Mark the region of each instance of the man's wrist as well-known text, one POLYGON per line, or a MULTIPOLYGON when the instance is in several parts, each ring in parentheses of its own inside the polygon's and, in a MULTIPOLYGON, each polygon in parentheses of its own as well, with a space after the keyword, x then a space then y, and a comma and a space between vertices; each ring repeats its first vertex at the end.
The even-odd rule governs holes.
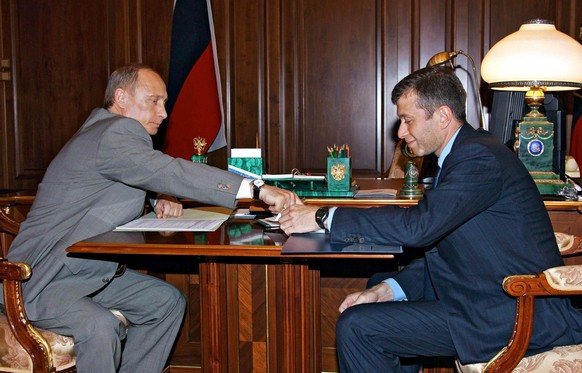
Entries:
POLYGON ((321 229, 328 230, 327 227, 327 221, 329 214, 329 208, 327 207, 321 207, 316 211, 315 216, 315 221, 319 227, 321 229))
POLYGON ((260 199, 260 193, 265 183, 262 179, 256 179, 251 182, 252 188, 252 193, 253 199, 258 200, 260 199))

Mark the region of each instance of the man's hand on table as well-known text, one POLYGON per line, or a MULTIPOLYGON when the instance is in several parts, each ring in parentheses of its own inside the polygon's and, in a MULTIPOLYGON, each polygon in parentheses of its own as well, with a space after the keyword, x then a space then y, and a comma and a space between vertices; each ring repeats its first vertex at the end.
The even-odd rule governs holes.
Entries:
POLYGON ((319 207, 318 206, 300 205, 294 205, 282 211, 279 219, 280 227, 287 235, 294 233, 305 233, 315 231, 320 229, 315 220, 315 214, 319 207))
POLYGON ((157 200, 154 209, 157 218, 170 218, 182 216, 183 212, 183 206, 174 196, 164 195, 161 194, 157 196, 157 200))

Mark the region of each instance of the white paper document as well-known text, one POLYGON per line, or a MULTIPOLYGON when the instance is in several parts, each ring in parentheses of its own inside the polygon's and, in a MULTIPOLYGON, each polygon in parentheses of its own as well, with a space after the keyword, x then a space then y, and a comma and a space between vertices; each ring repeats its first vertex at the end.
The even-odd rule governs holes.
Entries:
POLYGON ((140 218, 123 225, 117 227, 116 231, 183 231, 206 232, 215 231, 230 217, 232 210, 227 208, 211 206, 212 207, 204 207, 185 209, 182 216, 178 218, 157 219, 154 212, 147 214, 140 218))

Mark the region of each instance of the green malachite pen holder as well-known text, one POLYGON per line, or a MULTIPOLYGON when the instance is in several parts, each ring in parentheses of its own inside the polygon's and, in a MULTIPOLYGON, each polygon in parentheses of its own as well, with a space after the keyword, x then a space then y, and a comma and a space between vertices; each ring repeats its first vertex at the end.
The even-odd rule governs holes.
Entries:
POLYGON ((351 158, 349 157, 338 158, 332 157, 327 157, 327 183, 328 191, 351 191, 351 158))
POLYGON ((206 155, 192 155, 191 159, 192 161, 193 162, 198 163, 207 164, 208 160, 208 156, 206 155))

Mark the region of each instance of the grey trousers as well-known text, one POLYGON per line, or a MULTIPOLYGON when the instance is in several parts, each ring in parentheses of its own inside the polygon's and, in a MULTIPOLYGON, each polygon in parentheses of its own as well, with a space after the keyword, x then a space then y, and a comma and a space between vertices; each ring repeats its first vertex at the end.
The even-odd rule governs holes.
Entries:
POLYGON ((122 276, 114 278, 107 286, 92 296, 79 299, 65 314, 53 319, 35 321, 33 325, 64 335, 74 336, 75 350, 77 357, 77 369, 78 373, 137 372, 160 373, 164 368, 182 323, 186 304, 184 296, 173 286, 159 279, 128 269, 122 276), (121 321, 111 313, 110 309, 119 310, 131 324, 127 330, 121 321))

